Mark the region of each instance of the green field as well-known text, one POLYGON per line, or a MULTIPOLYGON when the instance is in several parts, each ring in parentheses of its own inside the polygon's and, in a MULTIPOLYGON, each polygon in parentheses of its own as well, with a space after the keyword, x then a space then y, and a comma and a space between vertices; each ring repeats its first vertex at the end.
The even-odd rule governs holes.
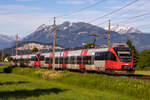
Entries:
POLYGON ((20 68, 17 67, 12 69, 12 73, 5 73, 4 74, 3 69, 9 65, 8 64, 1 66, 0 67, 0 99, 5 100, 17 100, 15 99, 22 100, 150 100, 150 82, 133 79, 130 79, 126 77, 113 77, 100 74, 83 74, 65 71, 53 71, 48 69, 20 68))

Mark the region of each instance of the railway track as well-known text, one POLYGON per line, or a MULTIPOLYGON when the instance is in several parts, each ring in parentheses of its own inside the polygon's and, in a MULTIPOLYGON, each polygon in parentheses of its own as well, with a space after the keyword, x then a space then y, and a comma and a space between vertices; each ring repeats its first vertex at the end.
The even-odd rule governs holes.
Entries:
POLYGON ((114 75, 112 74, 108 74, 106 75, 117 77, 124 76, 130 78, 138 79, 142 80, 146 80, 150 81, 150 75, 135 74, 125 75, 121 74, 123 75, 116 75, 118 74, 114 75))
MULTIPOLYGON (((118 77, 124 76, 130 78, 143 80, 147 80, 150 81, 150 75, 134 74, 127 74, 129 75, 125 74, 115 74, 101 73, 93 71, 92 73, 92 71, 88 72, 90 71, 86 72, 87 73, 91 73, 104 74, 109 76, 118 77)), ((85 72, 76 71, 70 70, 71 72, 75 72, 79 73, 84 74, 85 72)))
POLYGON ((124 76, 130 78, 143 80, 147 80, 150 81, 150 75, 134 74, 127 74, 129 75, 125 74, 113 74, 105 73, 101 73, 93 71, 84 72, 72 70, 68 70, 71 72, 82 73, 80 74, 89 73, 93 73, 102 74, 115 77, 119 77, 124 76))
POLYGON ((132 78, 144 80, 146 80, 150 81, 150 75, 144 75, 138 74, 135 74, 131 75, 126 75, 127 77, 132 78))

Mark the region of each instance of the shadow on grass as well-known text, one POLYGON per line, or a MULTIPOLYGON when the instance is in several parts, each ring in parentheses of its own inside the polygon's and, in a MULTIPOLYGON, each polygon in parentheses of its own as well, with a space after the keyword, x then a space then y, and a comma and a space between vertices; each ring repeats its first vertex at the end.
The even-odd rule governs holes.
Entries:
POLYGON ((31 82, 25 81, 12 82, 10 81, 11 82, 7 81, 9 82, 0 82, 0 86, 7 85, 20 84, 24 84, 29 83, 31 82))
POLYGON ((9 66, 3 69, 3 73, 12 73, 14 67, 15 69, 15 66, 14 66, 9 66))
POLYGON ((49 89, 42 89, 28 90, 22 90, 10 91, 6 91, 0 92, 0 98, 4 99, 15 98, 17 99, 22 98, 33 97, 37 97, 41 95, 48 95, 52 93, 58 94, 58 93, 67 91, 65 88, 64 90, 57 88, 51 88, 49 89))

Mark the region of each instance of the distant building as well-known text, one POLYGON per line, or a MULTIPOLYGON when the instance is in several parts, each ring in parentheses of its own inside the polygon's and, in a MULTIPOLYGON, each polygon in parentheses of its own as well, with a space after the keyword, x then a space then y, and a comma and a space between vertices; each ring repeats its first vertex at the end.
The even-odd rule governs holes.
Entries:
MULTIPOLYGON (((42 43, 36 42, 28 42, 20 44, 19 43, 18 50, 31 50, 36 47, 37 48, 39 49, 37 50, 40 50, 52 48, 52 45, 42 43)), ((64 49, 60 46, 56 45, 55 48, 58 49, 64 49)))

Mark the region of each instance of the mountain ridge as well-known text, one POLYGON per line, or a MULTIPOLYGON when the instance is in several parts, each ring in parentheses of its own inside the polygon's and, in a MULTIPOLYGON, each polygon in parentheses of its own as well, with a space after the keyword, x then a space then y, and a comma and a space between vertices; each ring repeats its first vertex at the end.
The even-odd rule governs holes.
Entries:
MULTIPOLYGON (((67 21, 61 24, 57 25, 56 26, 56 44, 66 48, 80 47, 88 43, 93 43, 94 41, 95 38, 96 40, 96 44, 107 44, 107 34, 104 34, 108 31, 103 28, 88 23, 80 22, 72 23, 67 21), (91 35, 93 33, 98 35, 96 37, 91 35)), ((141 33, 141 34, 137 32, 122 34, 119 33, 114 31, 111 31, 111 43, 118 42, 126 42, 127 40, 131 40, 135 46, 139 51, 141 51, 145 49, 150 49, 150 34, 141 33)), ((54 26, 52 25, 48 25, 42 24, 33 32, 27 36, 23 38, 20 42, 26 42, 33 41, 43 43, 52 43, 53 37, 53 31, 50 29, 54 26)), ((15 40, 13 40, 10 46, 16 45, 15 44, 15 40)), ((8 44, 8 42, 4 44, 8 44)))
MULTIPOLYGON (((95 38, 97 39, 96 44, 106 44, 107 42, 106 38, 105 40, 104 38, 108 37, 107 36, 105 33, 108 31, 101 27, 100 27, 87 23, 82 22, 72 23, 67 21, 61 24, 56 26, 56 43, 63 46, 63 47, 70 48, 79 46, 83 46, 82 44, 90 43, 94 41, 94 37, 95 38), (93 33, 97 33, 98 35, 97 37, 91 36, 89 36, 93 33)), ((150 48, 150 44, 149 46, 150 40, 146 38, 150 38, 150 34, 140 33, 136 31, 134 32, 135 31, 125 34, 121 34, 117 32, 113 31, 111 31, 111 42, 126 42, 127 40, 131 40, 137 49, 141 51, 141 50, 148 49, 150 48), (143 41, 140 40, 142 39, 143 41), (144 41, 146 42, 143 42, 144 41)), ((51 26, 47 26, 44 28, 38 31, 36 31, 29 35, 21 41, 30 41, 32 40, 44 43, 48 43, 51 42, 52 44, 52 31, 50 30, 52 26, 51 24, 51 26)))
MULTIPOLYGON (((123 34, 136 33, 140 34, 144 33, 139 30, 133 27, 125 26, 121 26, 117 24, 118 25, 114 25, 110 27, 111 31, 114 31, 120 33, 118 34, 123 34)), ((106 30, 108 30, 108 28, 106 27, 103 28, 106 30)))

